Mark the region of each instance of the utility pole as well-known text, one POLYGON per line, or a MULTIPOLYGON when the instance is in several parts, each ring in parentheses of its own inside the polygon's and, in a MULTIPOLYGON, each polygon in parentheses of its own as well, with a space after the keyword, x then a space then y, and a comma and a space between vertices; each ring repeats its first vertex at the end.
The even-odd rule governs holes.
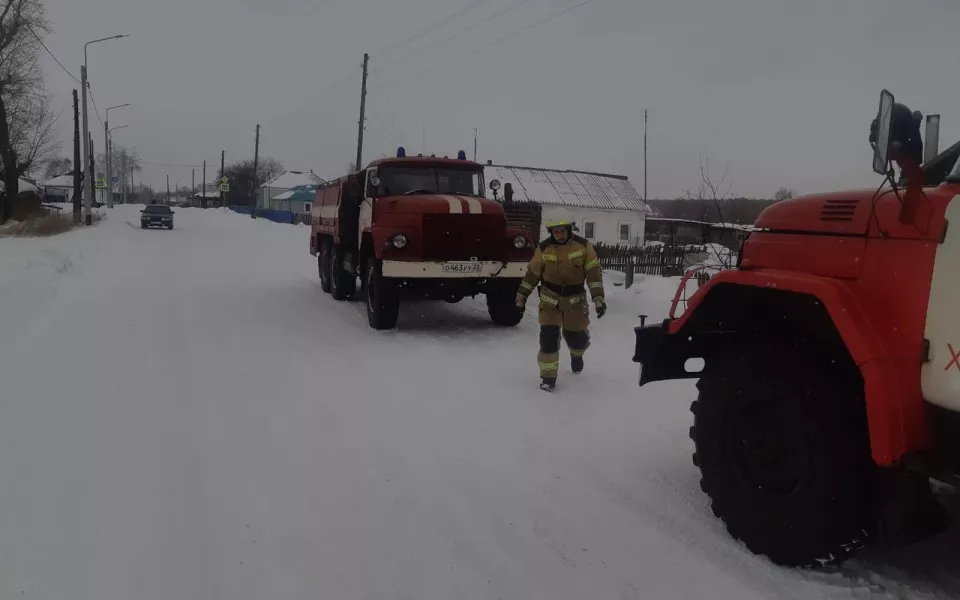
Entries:
POLYGON ((77 90, 73 89, 74 126, 73 155, 73 220, 74 224, 79 225, 82 218, 82 193, 81 172, 82 158, 80 150, 80 144, 79 101, 77 90))
MULTIPOLYGON (((128 187, 126 181, 128 175, 126 157, 127 159, 127 154, 126 150, 122 148, 121 151, 121 173, 120 180, 122 201, 125 205, 129 202, 128 191, 128 187)), ((132 186, 132 172, 130 185, 132 186)))
POLYGON ((106 143, 106 155, 105 159, 108 166, 108 178, 107 176, 108 191, 110 199, 110 204, 112 207, 114 189, 113 178, 113 160, 112 149, 113 149, 111 136, 108 136, 106 143))
POLYGON ((644 111, 644 172, 643 199, 646 203, 647 197, 647 131, 648 111, 646 108, 644 111))
POLYGON ((253 216, 256 208, 256 197, 258 186, 258 168, 259 150, 260 126, 258 123, 256 126, 255 153, 253 168, 253 196, 251 199, 251 216, 253 216))
POLYGON ((109 120, 108 114, 104 123, 104 142, 105 164, 105 169, 107 181, 107 201, 106 203, 108 208, 113 208, 111 169, 109 149, 109 130, 108 126, 109 120))
MULTIPOLYGON (((84 169, 85 177, 91 181, 93 180, 90 170, 90 165, 87 134, 88 127, 87 92, 87 76, 86 63, 81 68, 82 108, 82 127, 84 134, 82 142, 84 169)), ((92 225, 92 198, 86 190, 88 186, 84 185, 82 189, 84 204, 85 224, 89 226, 92 225)))
POLYGON ((367 91, 367 83, 369 55, 365 53, 363 61, 361 102, 360 105, 360 116, 358 124, 358 142, 356 164, 356 170, 359 171, 362 167, 363 138, 365 121, 365 103, 367 91))
POLYGON ((476 162, 477 160, 477 145, 478 131, 478 127, 474 127, 475 136, 474 137, 474 142, 473 161, 476 162))
MULTIPOLYGON (((222 150, 221 157, 220 183, 222 183, 223 176, 225 178, 225 150, 222 150)), ((222 190, 222 188, 218 188, 220 189, 221 203, 221 207, 225 208, 227 206, 225 193, 222 190)))
POLYGON ((192 169, 191 186, 191 194, 194 195, 196 194, 195 183, 195 168, 192 169))
POLYGON ((201 202, 201 207, 206 208, 206 173, 206 161, 204 160, 203 164, 202 179, 201 202))
POLYGON ((95 194, 96 187, 94 145, 92 134, 89 134, 89 171, 88 175, 89 181, 90 203, 88 206, 91 212, 87 214, 87 224, 92 225, 92 205, 95 194))
POLYGON ((167 205, 171 204, 170 203, 170 193, 169 178, 169 174, 167 174, 166 177, 166 195, 167 205))

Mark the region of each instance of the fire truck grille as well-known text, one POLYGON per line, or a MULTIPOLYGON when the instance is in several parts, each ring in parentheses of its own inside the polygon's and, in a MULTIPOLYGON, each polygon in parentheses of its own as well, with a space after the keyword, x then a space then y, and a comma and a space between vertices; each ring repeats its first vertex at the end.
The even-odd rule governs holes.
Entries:
POLYGON ((505 218, 501 215, 465 214, 429 214, 423 216, 423 260, 450 260, 461 261, 474 259, 481 260, 504 260, 507 247, 505 218))

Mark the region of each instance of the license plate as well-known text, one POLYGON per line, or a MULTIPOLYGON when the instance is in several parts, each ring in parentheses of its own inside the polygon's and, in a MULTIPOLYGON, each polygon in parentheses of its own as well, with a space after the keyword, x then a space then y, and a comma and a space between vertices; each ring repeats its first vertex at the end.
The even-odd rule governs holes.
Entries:
POLYGON ((478 262, 466 262, 462 263, 456 263, 444 264, 441 270, 445 273, 479 273, 482 269, 482 264, 478 262))

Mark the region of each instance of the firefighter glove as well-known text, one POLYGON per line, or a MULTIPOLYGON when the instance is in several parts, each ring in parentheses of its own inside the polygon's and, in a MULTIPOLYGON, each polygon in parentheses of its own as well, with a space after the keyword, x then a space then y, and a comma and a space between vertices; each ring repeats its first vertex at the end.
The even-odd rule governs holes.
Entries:
POLYGON ((596 314, 598 319, 602 318, 606 312, 606 307, 605 303, 603 299, 598 297, 595 301, 595 306, 596 314))
POLYGON ((527 297, 521 294, 517 294, 515 301, 516 306, 521 309, 524 309, 527 299, 527 297))

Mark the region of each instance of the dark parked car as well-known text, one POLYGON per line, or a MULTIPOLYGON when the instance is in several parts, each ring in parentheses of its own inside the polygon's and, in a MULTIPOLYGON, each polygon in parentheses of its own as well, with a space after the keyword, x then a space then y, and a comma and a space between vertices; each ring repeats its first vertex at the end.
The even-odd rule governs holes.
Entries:
POLYGON ((141 228, 146 229, 153 226, 164 227, 173 230, 173 212, 168 206, 162 205, 149 205, 142 211, 141 218, 141 228))

